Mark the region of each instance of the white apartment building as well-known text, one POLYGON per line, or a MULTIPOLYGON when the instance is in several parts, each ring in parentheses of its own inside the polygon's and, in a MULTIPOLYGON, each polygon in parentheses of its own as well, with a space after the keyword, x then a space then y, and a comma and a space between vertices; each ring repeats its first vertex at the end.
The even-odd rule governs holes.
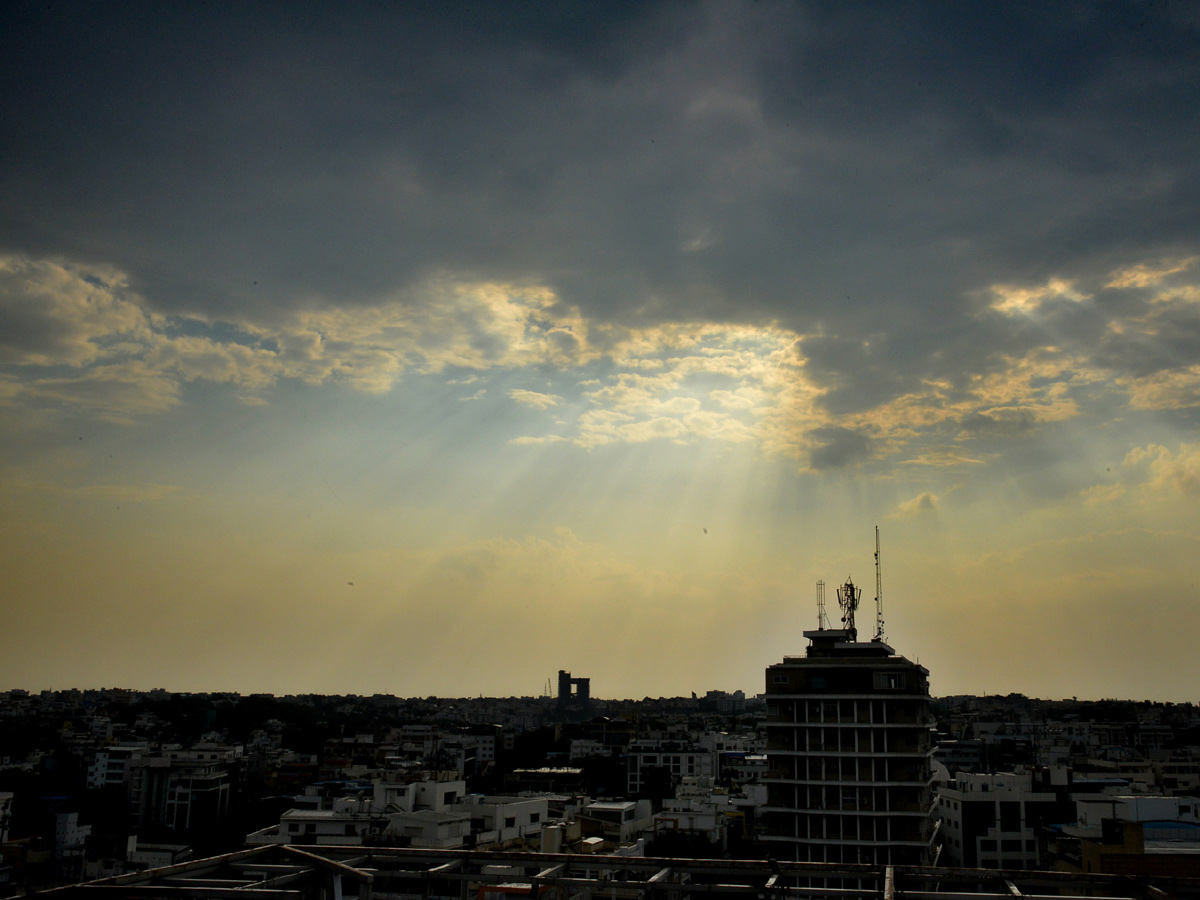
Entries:
POLYGON ((429 780, 410 782, 391 782, 381 781, 374 784, 373 803, 376 810, 381 813, 392 812, 412 812, 423 809, 441 812, 447 811, 466 794, 466 781, 459 779, 445 781, 429 780))
POLYGON ((471 817, 468 812, 459 811, 437 812, 430 810, 421 810, 410 813, 397 813, 390 816, 385 834, 388 841, 397 841, 406 846, 436 849, 453 849, 465 847, 471 833, 471 817))
POLYGON ((122 742, 96 751, 88 768, 86 784, 89 789, 98 789, 110 785, 124 785, 125 773, 126 762, 130 759, 149 754, 149 743, 144 741, 136 742, 122 742))
POLYGON ((282 815, 279 824, 248 835, 247 844, 273 843, 354 845, 375 843, 438 849, 453 849, 471 845, 504 845, 539 834, 548 817, 548 799, 475 795, 466 795, 463 780, 402 783, 377 782, 371 796, 347 797, 335 801, 332 809, 292 809, 282 815))
POLYGON ((389 817, 373 809, 369 799, 343 798, 335 801, 333 810, 292 809, 282 814, 279 825, 248 836, 247 843, 260 843, 358 845, 370 843, 384 833, 389 823, 389 817))
MULTIPOLYGON (((1037 834, 1039 828, 1062 815, 1062 803, 1050 784, 1035 787, 1032 771, 1024 770, 1019 772, 987 774, 959 773, 952 784, 939 790, 938 813, 941 819, 941 836, 944 862, 949 865, 976 868, 1037 869, 1037 834)), ((1069 777, 1067 770, 1062 769, 1052 773, 1052 785, 1065 786, 1069 777)))
POLYGON ((700 835, 724 848, 728 837, 728 816, 733 810, 730 796, 722 790, 714 788, 711 778, 684 777, 677 791, 676 798, 663 800, 662 811, 654 815, 653 832, 655 836, 667 831, 689 832, 700 835))
POLYGON ((477 847, 496 844, 503 845, 539 834, 549 817, 549 801, 546 797, 532 798, 471 794, 455 807, 455 811, 469 815, 472 836, 477 847))
POLYGON ((628 844, 634 840, 644 831, 653 826, 652 805, 647 799, 638 801, 598 801, 584 805, 579 815, 582 831, 586 837, 601 837, 605 840, 618 844, 628 844))

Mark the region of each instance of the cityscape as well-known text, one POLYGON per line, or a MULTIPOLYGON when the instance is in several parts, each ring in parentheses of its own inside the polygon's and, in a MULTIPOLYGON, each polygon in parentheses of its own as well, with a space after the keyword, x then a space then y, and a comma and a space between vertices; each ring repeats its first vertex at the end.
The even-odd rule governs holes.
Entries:
POLYGON ((202 694, 106 689, 0 693, 0 889, 9 897, 71 884, 140 884, 200 865, 209 871, 254 848, 305 847, 361 860, 375 853, 465 851, 491 859, 520 860, 526 854, 633 860, 736 861, 770 867, 792 864, 797 884, 872 894, 880 890, 864 872, 912 866, 953 873, 993 870, 1007 878, 1048 872, 1155 878, 1182 896, 1200 887, 1200 706, 1143 700, 1039 700, 1021 695, 930 697, 927 669, 897 654, 884 640, 881 603, 870 640, 855 627, 862 590, 849 580, 837 589, 841 621, 831 629, 823 601, 805 653, 767 665, 762 693, 711 689, 691 696, 612 701, 593 696, 591 680, 561 669, 546 695, 516 698, 202 694), (852 872, 804 873, 806 864, 850 864, 852 872))
POLYGON ((0 900, 1200 900, 1200 46, 1200 5, 1172 0, 948 3, 943 0, 287 0, 8 0, 0 5, 0 900))

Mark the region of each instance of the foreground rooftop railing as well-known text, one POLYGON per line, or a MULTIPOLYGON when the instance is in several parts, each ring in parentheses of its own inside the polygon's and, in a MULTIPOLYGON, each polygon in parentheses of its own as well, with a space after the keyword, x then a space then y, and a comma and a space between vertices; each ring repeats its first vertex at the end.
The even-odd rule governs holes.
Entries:
POLYGON ((713 900, 721 896, 782 900, 829 898, 833 900, 1083 900, 1200 900, 1200 877, 1139 878, 1117 875, 1009 870, 777 862, 773 860, 717 860, 491 851, 439 850, 366 847, 268 845, 157 869, 42 891, 47 900, 379 900, 515 900, 511 895, 550 900, 713 900))

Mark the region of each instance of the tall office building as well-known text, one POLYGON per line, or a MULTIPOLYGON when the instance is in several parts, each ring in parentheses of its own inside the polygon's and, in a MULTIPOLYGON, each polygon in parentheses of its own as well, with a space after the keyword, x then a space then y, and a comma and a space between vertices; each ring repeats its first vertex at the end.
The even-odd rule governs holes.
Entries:
POLYGON ((883 639, 881 605, 875 639, 859 642, 853 616, 861 592, 849 579, 838 592, 843 612, 843 629, 828 629, 824 613, 823 584, 818 585, 819 629, 803 633, 810 643, 805 657, 788 657, 766 669, 766 698, 768 706, 768 802, 763 814, 772 855, 781 861, 929 865, 935 795, 932 788, 932 738, 930 728, 928 670, 896 653, 883 639))

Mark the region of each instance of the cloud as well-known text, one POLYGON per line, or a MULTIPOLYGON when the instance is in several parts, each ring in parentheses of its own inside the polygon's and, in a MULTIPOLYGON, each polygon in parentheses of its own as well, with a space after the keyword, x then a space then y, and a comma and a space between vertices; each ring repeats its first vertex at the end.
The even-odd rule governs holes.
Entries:
POLYGON ((1072 281, 1059 278, 1053 278, 1044 285, 1028 288, 1005 285, 994 285, 989 289, 994 298, 989 306, 996 311, 1011 316, 1020 314, 1029 315, 1039 311, 1042 307, 1050 303, 1066 301, 1074 303, 1081 303, 1092 298, 1076 290, 1072 281))
POLYGON ((567 442, 567 439, 558 435, 546 435, 544 436, 521 436, 510 439, 509 443, 515 445, 538 445, 567 442))
MULTIPOLYGON (((0 304, 12 321, 28 323, 8 341, 0 398, 9 408, 72 408, 125 423, 181 404, 186 384, 225 385, 241 404, 267 404, 281 380, 383 394, 409 375, 442 376, 447 382, 477 385, 469 400, 483 401, 501 373, 533 373, 554 391, 504 387, 501 393, 522 406, 545 412, 572 396, 575 414, 555 422, 547 435, 528 434, 513 443, 571 443, 587 449, 617 443, 714 441, 757 444, 768 452, 790 456, 812 472, 895 462, 941 466, 980 464, 995 441, 1033 440, 1039 431, 1074 419, 1100 404, 1147 412, 1175 411, 1200 405, 1200 306, 1190 296, 1188 282, 1117 302, 1104 295, 1092 305, 1099 345, 1068 335, 1016 332, 1030 346, 1018 353, 983 352, 946 374, 890 374, 892 340, 886 335, 855 339, 801 334, 774 323, 661 322, 638 327, 591 320, 545 285, 460 282, 440 277, 369 306, 313 308, 259 322, 158 314, 129 288, 130 277, 114 268, 9 255, 3 258, 0 304), (976 444, 970 452, 948 449, 953 441, 976 444)), ((1042 310, 1057 298, 1093 297, 1066 279, 1007 295, 1014 309, 1042 310)))
POLYGON ((340 11, 337 42, 253 9, 146 18, 82 9, 69 27, 45 10, 2 11, 13 51, 2 56, 12 120, 0 181, 0 229, 11 257, 36 268, 31 297, 63 277, 52 304, 0 303, 0 358, 10 365, 85 367, 137 358, 161 389, 125 410, 164 408, 166 382, 225 384, 242 403, 263 403, 281 380, 382 394, 410 375, 534 371, 547 393, 629 416, 621 427, 584 417, 561 434, 585 446, 620 440, 750 440, 800 461, 839 457, 810 432, 834 427, 872 436, 871 458, 918 460, 949 442, 1027 439, 1079 415, 1099 380, 1116 380, 1137 411, 1164 411, 1193 403, 1197 345, 1178 306, 1194 268, 1200 167, 1178 121, 1199 63, 1188 25, 1167 11, 1106 7, 1081 20, 1015 8, 962 9, 933 17, 920 6, 868 23, 852 10, 707 3, 691 8, 642 6, 476 15, 468 23, 440 8, 399 7, 383 15, 340 11), (102 52, 111 34, 162 49, 142 59, 102 52), (1138 324, 1146 306, 1135 290, 1161 289, 1162 318, 1138 324), (1029 376, 1022 361, 1060 359, 1058 375, 1029 376), (981 33, 998 36, 991 48, 963 55, 981 33), (640 384, 620 380, 633 372, 670 377, 640 384))
POLYGON ((809 435, 815 445, 810 454, 810 465, 814 470, 843 468, 867 460, 871 455, 873 447, 873 439, 864 432, 841 427, 824 427, 812 430, 809 435))
POLYGON ((67 366, 77 368, 120 353, 127 345, 141 346, 150 334, 150 321, 134 297, 128 295, 127 278, 115 270, 104 266, 83 267, 59 261, 0 254, 0 364, 23 366, 67 366))
POLYGON ((935 511, 939 508, 940 504, 937 496, 930 492, 923 492, 917 496, 900 504, 897 508, 893 518, 910 518, 914 516, 935 511))
POLYGON ((46 481, 12 477, 3 479, 2 485, 5 491, 24 492, 40 492, 74 497, 99 498, 116 502, 133 503, 152 503, 181 495, 183 489, 176 485, 151 483, 107 484, 96 484, 80 486, 66 486, 46 481))
POLYGON ((101 415, 122 420, 167 410, 178 403, 182 384, 197 381, 235 386, 246 403, 262 403, 262 393, 285 378, 315 385, 332 382, 370 393, 385 393, 408 371, 437 373, 449 368, 487 370, 538 366, 578 366, 598 354, 586 346, 586 327, 576 312, 558 306, 546 290, 497 285, 431 283, 414 297, 393 299, 373 308, 311 310, 266 325, 149 313, 142 298, 128 290, 128 277, 114 269, 11 255, 0 257, 0 322, 6 324, 0 363, 21 368, 22 374, 9 376, 7 396, 91 408, 101 415), (78 374, 37 377, 28 372, 58 366, 78 370, 78 374))
POLYGON ((1156 263, 1141 263, 1134 266, 1113 272, 1105 287, 1121 289, 1134 288, 1143 288, 1157 285, 1169 276, 1186 271, 1191 268, 1199 257, 1192 256, 1183 259, 1166 260, 1156 263))
POLYGON ((137 360, 126 361, 93 367, 78 376, 39 378, 23 382, 18 397, 26 404, 61 406, 91 412, 101 419, 128 425, 143 416, 164 413, 180 404, 181 386, 178 380, 137 360))
POLYGON ((3 23, 14 37, 4 61, 12 123, 0 188, 0 229, 16 251, 109 261, 130 275, 155 312, 260 320, 325 304, 368 306, 443 272, 468 282, 545 284, 592 321, 778 321, 799 334, 883 321, 906 338, 892 352, 914 363, 940 340, 929 324, 951 311, 962 291, 989 284, 1033 284, 1088 264, 1120 272, 1116 252, 1161 259, 1164 247, 1194 233, 1196 169, 1177 117, 1194 103, 1188 87, 1197 62, 1187 23, 1168 11, 1105 7, 1084 18, 1036 15, 1025 8, 963 8, 933 16, 921 6, 869 23, 853 10, 711 3, 692 7, 565 8, 550 21, 524 11, 463 17, 439 8, 398 7, 385 14, 338 10, 338 40, 320 39, 321 3, 310 20, 274 18, 254 8, 146 19, 121 10, 81 10, 69 25, 45 10, 6 11, 3 23), (137 60, 103 52, 116 34, 162 51, 137 60), (981 33, 996 36, 994 45, 966 55, 981 33), (1114 45, 1112 36, 1137 30, 1138 40, 1114 45))
POLYGON ((1037 420, 1035 411, 1028 408, 1011 408, 1006 408, 972 412, 963 417, 961 423, 965 433, 974 437, 989 435, 1019 436, 1029 432, 1035 425, 1037 420))
POLYGON ((1085 503, 1096 506, 1102 506, 1114 503, 1126 495, 1127 491, 1124 485, 1116 484, 1109 485, 1095 485, 1081 491, 1081 496, 1085 503))
POLYGON ((508 396, 517 403, 537 409, 544 410, 557 404, 562 400, 561 396, 536 392, 523 389, 514 389, 509 391, 508 396))
POLYGON ((1118 379, 1117 383, 1128 391, 1130 404, 1134 409, 1157 411, 1176 410, 1200 406, 1200 365, 1195 365, 1182 370, 1161 372, 1142 377, 1127 377, 1118 379))
POLYGON ((1182 443, 1174 454, 1164 446, 1154 444, 1129 451, 1122 465, 1126 473, 1141 478, 1145 487, 1153 491, 1167 491, 1189 495, 1200 493, 1200 444, 1182 443))
MULTIPOLYGON (((183 384, 199 381, 236 388, 240 402, 260 405, 280 379, 315 385, 334 383, 369 393, 387 392, 407 373, 437 374, 446 371, 573 370, 592 408, 579 417, 574 440, 583 447, 615 442, 718 440, 745 442, 759 436, 758 421, 788 389, 786 371, 795 336, 772 328, 676 324, 634 330, 590 323, 544 288, 436 281, 417 291, 371 308, 309 310, 266 325, 151 314, 124 286, 128 279, 114 270, 7 257, 6 271, 20 274, 37 289, 18 291, 10 282, 3 299, 12 319, 41 315, 59 324, 58 356, 32 350, 33 337, 10 363, 22 366, 24 374, 5 379, 7 402, 52 403, 90 410, 118 422, 162 412, 180 403, 183 384), (31 377, 27 371, 56 364, 72 364, 78 374, 31 377), (605 358, 618 371, 601 379, 583 378, 592 363, 605 358)), ((562 395, 517 388, 506 393, 515 402, 543 411, 561 402, 562 395)), ((488 388, 482 385, 465 401, 485 398, 488 388)), ((449 379, 467 384, 480 376, 449 379)))

